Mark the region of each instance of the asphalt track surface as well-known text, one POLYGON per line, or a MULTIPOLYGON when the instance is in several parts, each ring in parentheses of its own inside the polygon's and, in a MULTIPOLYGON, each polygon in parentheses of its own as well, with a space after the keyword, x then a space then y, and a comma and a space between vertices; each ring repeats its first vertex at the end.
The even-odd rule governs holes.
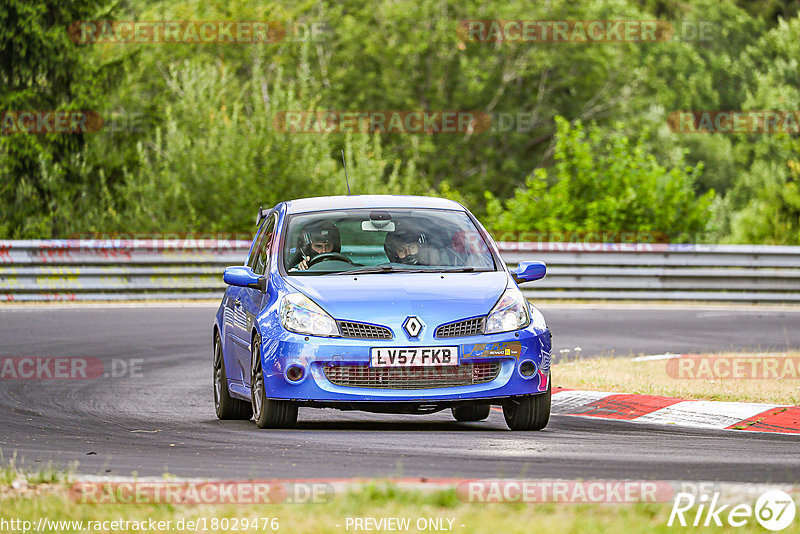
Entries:
MULTIPOLYGON (((645 479, 799 483, 800 479, 800 437, 669 427, 554 415, 545 431, 530 433, 508 432, 501 414, 495 411, 482 423, 455 423, 448 411, 426 416, 397 416, 301 408, 297 429, 259 432, 252 422, 219 422, 214 415, 211 376, 211 321, 215 306, 0 308, 0 356, 81 356, 101 359, 108 370, 111 360, 141 359, 141 376, 84 380, 0 380, 0 449, 6 459, 16 452, 18 463, 31 468, 51 462, 63 467, 76 464, 80 474, 157 476, 167 472, 178 476, 233 478, 393 477, 397 476, 645 479)), ((783 350, 800 348, 800 308, 688 307, 606 307, 542 305, 554 335, 555 350, 581 348, 580 355, 716 351, 731 349, 783 350)))

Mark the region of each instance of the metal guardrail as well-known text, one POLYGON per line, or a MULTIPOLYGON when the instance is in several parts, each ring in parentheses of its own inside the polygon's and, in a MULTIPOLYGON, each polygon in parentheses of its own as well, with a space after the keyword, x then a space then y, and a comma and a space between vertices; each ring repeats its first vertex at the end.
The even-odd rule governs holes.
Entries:
MULTIPOLYGON (((800 302, 800 247, 775 246, 559 243, 531 243, 499 242, 504 261, 512 265, 527 260, 541 260, 548 264, 546 279, 522 285, 527 297, 542 299, 623 299, 776 302, 800 302)), ((41 301, 183 299, 219 298, 224 288, 221 273, 224 266, 241 264, 249 248, 249 241, 136 240, 124 241, 82 240, 33 240, 29 241, 0 241, 0 301, 41 301)))
POLYGON ((522 286, 527 297, 543 299, 699 300, 704 301, 783 302, 800 302, 800 247, 785 246, 627 243, 497 243, 508 265, 535 258, 548 264, 547 278, 522 286))
POLYGON ((251 242, 239 240, 147 240, 62 240, 0 241, 0 301, 39 301, 189 299, 220 298, 224 288, 221 274, 224 266, 242 264, 251 242))

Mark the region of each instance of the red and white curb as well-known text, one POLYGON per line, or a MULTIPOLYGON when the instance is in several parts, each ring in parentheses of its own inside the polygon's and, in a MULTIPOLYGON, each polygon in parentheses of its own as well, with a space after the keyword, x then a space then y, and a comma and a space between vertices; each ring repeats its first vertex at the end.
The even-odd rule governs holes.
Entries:
POLYGON ((656 396, 562 389, 552 391, 552 414, 568 415, 620 420, 642 423, 673 425, 700 428, 736 430, 791 434, 800 434, 800 406, 731 402, 690 400, 656 396))

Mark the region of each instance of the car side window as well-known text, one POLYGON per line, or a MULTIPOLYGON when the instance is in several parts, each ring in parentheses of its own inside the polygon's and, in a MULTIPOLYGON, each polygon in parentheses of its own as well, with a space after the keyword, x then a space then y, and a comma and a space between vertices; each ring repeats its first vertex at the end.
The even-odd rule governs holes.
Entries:
POLYGON ((276 216, 271 216, 267 223, 257 249, 254 252, 252 260, 253 264, 251 267, 255 273, 261 275, 265 273, 269 260, 270 245, 274 234, 276 216))
POLYGON ((247 260, 246 265, 252 269, 255 269, 258 252, 269 224, 268 220, 260 229, 254 239, 254 245, 251 250, 251 252, 247 260))

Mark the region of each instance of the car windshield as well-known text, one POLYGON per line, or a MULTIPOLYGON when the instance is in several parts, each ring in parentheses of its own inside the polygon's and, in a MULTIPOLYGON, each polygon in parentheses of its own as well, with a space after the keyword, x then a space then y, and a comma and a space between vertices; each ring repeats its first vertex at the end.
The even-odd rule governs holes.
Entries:
POLYGON ((495 270, 495 262, 489 249, 474 223, 465 212, 452 210, 422 209, 352 209, 298 214, 289 217, 283 249, 283 266, 288 273, 294 275, 313 275, 355 273, 428 272, 463 272, 495 270))

